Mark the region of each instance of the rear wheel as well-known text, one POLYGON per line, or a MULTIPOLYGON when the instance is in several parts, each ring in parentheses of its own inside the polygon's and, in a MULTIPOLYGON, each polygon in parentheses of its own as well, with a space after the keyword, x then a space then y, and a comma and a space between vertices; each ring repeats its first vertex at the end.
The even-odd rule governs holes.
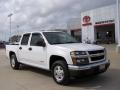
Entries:
POLYGON ((66 62, 64 61, 56 61, 52 66, 52 74, 54 79, 56 83, 60 84, 65 85, 69 83, 69 73, 66 62))
POLYGON ((11 54, 10 61, 11 67, 16 70, 18 70, 20 65, 20 63, 18 62, 15 54, 13 54, 12 56, 11 54))

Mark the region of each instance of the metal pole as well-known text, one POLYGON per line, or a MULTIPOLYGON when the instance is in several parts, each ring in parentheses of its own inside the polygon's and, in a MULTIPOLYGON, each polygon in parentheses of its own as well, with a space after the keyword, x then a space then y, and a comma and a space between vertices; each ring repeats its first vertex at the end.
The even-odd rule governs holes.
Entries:
POLYGON ((12 33, 11 30, 12 26, 11 23, 12 25, 11 18, 13 14, 12 13, 7 16, 10 18, 10 38, 12 33))
POLYGON ((119 9, 119 0, 116 0, 117 10, 117 17, 116 18, 117 22, 117 26, 118 36, 118 45, 120 45, 120 22, 119 9))
POLYGON ((10 17, 10 38, 11 36, 11 15, 10 17))

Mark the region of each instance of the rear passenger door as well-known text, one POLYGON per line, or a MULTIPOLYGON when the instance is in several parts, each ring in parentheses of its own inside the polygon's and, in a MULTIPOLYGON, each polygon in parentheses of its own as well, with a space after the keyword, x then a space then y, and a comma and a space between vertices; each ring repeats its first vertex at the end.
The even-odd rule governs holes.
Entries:
POLYGON ((29 57, 28 59, 29 55, 28 56, 29 49, 28 51, 29 43, 30 35, 32 34, 28 33, 26 34, 24 34, 22 38, 21 43, 19 46, 18 54, 19 56, 19 61, 21 62, 28 63, 29 59, 28 61, 29 57))

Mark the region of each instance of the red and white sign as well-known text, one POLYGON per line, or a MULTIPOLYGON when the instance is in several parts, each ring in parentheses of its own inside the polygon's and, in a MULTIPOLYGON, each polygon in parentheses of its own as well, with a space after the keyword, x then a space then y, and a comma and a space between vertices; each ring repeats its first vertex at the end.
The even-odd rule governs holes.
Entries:
POLYGON ((91 17, 89 16, 84 16, 83 19, 83 24, 81 25, 86 26, 92 25, 91 21, 91 17))
POLYGON ((115 21, 113 20, 105 20, 107 21, 103 21, 95 22, 95 26, 107 26, 115 24, 115 21))

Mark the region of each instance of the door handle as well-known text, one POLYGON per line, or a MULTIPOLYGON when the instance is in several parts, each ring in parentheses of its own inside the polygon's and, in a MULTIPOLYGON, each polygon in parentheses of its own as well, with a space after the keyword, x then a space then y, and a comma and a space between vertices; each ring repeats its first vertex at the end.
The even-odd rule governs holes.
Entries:
POLYGON ((31 46, 28 50, 31 51, 32 51, 32 50, 31 46))
POLYGON ((22 50, 22 47, 19 47, 20 50, 22 50))

